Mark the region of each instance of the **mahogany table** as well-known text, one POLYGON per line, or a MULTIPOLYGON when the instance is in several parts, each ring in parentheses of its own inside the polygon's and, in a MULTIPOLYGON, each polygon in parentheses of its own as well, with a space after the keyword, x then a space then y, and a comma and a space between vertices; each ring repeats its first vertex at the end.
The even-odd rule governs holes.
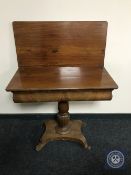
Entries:
POLYGON ((18 69, 14 76, 5 90, 13 92, 13 99, 16 103, 39 102, 45 102, 58 101, 58 109, 57 120, 49 120, 45 122, 46 130, 42 136, 36 148, 37 151, 41 150, 49 141, 58 140, 67 140, 76 141, 82 144, 86 148, 90 148, 84 136, 81 131, 81 127, 84 123, 80 120, 70 120, 68 101, 85 101, 108 100, 112 100, 112 91, 118 88, 117 84, 114 81, 104 67, 104 58, 106 42, 107 22, 103 21, 63 21, 37 22, 35 21, 31 22, 28 21, 24 22, 13 22, 13 26, 18 63, 18 69))

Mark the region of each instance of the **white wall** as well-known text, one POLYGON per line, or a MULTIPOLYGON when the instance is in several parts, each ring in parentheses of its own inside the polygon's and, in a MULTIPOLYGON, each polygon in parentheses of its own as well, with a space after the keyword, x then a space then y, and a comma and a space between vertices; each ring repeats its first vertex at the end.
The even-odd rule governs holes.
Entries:
POLYGON ((112 101, 96 102, 70 102, 70 112, 81 113, 106 113, 110 112, 112 113, 121 112, 126 113, 131 112, 130 100, 131 98, 131 31, 131 0, 0 0, 0 113, 53 113, 57 111, 57 103, 23 104, 17 104, 13 103, 12 97, 11 93, 7 93, 4 89, 5 89, 9 81, 15 72, 17 68, 17 60, 15 50, 13 34, 11 22, 15 20, 26 20, 30 21, 37 20, 41 21, 48 20, 55 20, 59 21, 72 20, 70 21, 77 20, 75 21, 81 20, 85 21, 92 20, 104 20, 108 21, 108 33, 106 53, 105 60, 105 65, 107 69, 118 84, 120 89, 114 91, 114 97, 112 101))

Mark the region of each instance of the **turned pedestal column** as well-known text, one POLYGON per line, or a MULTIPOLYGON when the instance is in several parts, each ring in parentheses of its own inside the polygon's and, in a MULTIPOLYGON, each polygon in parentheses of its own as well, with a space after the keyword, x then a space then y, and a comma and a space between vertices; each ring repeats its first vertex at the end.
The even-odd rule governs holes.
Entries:
POLYGON ((66 101, 60 101, 62 102, 58 102, 58 109, 59 111, 57 115, 57 121, 58 125, 56 127, 56 132, 59 134, 65 134, 69 133, 71 128, 70 123, 70 116, 68 111, 69 109, 69 103, 66 101))

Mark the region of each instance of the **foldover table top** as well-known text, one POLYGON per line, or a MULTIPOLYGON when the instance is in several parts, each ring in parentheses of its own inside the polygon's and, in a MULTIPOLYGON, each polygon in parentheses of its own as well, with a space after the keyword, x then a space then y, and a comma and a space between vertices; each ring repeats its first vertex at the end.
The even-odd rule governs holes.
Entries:
POLYGON ((13 97, 15 102, 26 102, 49 101, 72 100, 110 100, 112 97, 112 90, 119 88, 104 67, 104 60, 106 41, 107 26, 107 22, 101 21, 70 21, 62 22, 58 21, 56 22, 14 22, 13 25, 16 48, 18 63, 18 69, 14 76, 5 90, 13 92, 13 97))
POLYGON ((7 89, 9 91, 32 91, 57 90, 78 90, 103 89, 113 89, 117 88, 117 86, 114 81, 104 67, 103 69, 100 68, 96 68, 92 69, 85 66, 75 67, 64 67, 52 66, 48 66, 46 67, 38 67, 22 68, 18 69, 12 80, 8 86, 7 89))

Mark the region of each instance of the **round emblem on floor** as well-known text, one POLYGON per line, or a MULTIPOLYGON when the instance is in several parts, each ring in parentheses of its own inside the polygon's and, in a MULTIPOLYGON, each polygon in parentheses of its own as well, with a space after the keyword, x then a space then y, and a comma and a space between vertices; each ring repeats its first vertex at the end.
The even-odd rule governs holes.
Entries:
POLYGON ((112 168, 119 168, 123 166, 124 164, 124 157, 123 153, 117 150, 116 150, 109 152, 109 154, 107 156, 107 164, 112 168))

